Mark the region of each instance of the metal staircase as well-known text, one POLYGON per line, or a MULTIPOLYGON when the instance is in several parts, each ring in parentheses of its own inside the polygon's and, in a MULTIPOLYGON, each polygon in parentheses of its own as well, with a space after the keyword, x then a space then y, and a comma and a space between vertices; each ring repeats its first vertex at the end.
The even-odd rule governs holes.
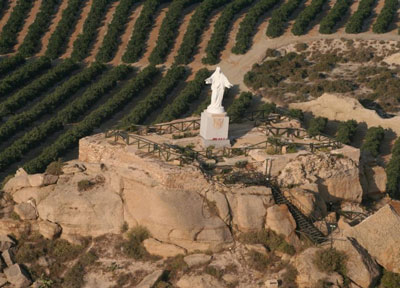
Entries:
POLYGON ((306 216, 292 203, 288 200, 276 186, 272 185, 267 185, 272 191, 273 196, 276 204, 287 204, 288 208, 296 222, 297 226, 298 232, 307 236, 310 240, 316 244, 320 244, 326 241, 327 237, 318 229, 314 225, 307 216, 306 216))

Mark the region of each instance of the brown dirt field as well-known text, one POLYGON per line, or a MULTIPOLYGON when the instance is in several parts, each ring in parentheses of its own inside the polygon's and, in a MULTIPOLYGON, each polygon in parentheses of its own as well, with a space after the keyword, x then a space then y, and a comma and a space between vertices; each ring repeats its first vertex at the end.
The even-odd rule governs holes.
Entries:
POLYGON ((3 14, 5 15, 1 18, 0 23, 0 30, 1 32, 4 26, 7 22, 10 17, 11 14, 13 10, 16 5, 17 0, 10 0, 9 2, 9 6, 8 10, 3 14))
POLYGON ((75 29, 71 36, 70 36, 67 48, 65 53, 60 58, 62 59, 69 58, 73 50, 73 44, 80 33, 82 33, 84 23, 90 11, 92 4, 93 0, 88 0, 85 7, 82 10, 82 12, 75 29))
MULTIPOLYGON (((350 18, 352 14, 355 14, 353 13, 357 11, 359 5, 359 1, 354 1, 350 7, 350 18)), ((341 26, 337 31, 337 33, 344 33, 345 29, 345 26, 346 24, 342 25, 341 26)))
POLYGON ((197 5, 191 9, 194 9, 185 15, 179 28, 178 35, 176 39, 173 47, 171 51, 166 59, 166 65, 171 65, 174 61, 174 57, 176 56, 179 49, 183 41, 184 35, 186 31, 189 24, 191 18, 195 12, 195 7, 197 7, 197 5))
POLYGON ((121 39, 121 43, 117 52, 114 58, 110 63, 113 65, 118 65, 122 63, 122 57, 125 52, 126 49, 131 36, 134 28, 135 23, 140 14, 141 11, 143 7, 143 5, 139 5, 141 6, 136 7, 129 18, 125 31, 122 36, 121 39))
POLYGON ((225 49, 221 54, 221 58, 227 58, 228 54, 227 56, 228 53, 232 53, 231 50, 234 46, 236 42, 236 36, 238 32, 240 24, 245 17, 247 11, 243 12, 242 12, 240 16, 236 18, 229 33, 228 39, 226 45, 225 44, 225 49))
POLYGON ((63 0, 60 6, 59 7, 57 12, 55 16, 51 22, 49 29, 42 38, 42 45, 40 50, 37 55, 38 56, 43 56, 45 53, 51 36, 55 30, 58 24, 62 17, 62 12, 64 11, 68 4, 68 0, 63 0))
POLYGON ((19 47, 22 43, 27 33, 30 26, 34 21, 36 19, 36 15, 38 14, 42 1, 43 0, 38 0, 36 1, 35 1, 31 10, 23 26, 23 28, 18 35, 17 39, 17 43, 14 47, 14 51, 17 51, 19 47))
POLYGON ((385 1, 378 1, 377 5, 375 6, 373 10, 372 15, 368 21, 368 31, 372 31, 372 27, 381 11, 384 6, 385 1))
POLYGON ((111 4, 111 5, 108 10, 104 19, 103 20, 102 25, 98 31, 98 34, 92 49, 89 56, 85 59, 85 62, 91 62, 95 61, 95 58, 103 42, 103 41, 108 29, 108 26, 111 22, 117 6, 119 5, 120 1, 116 1, 111 4))
POLYGON ((317 19, 310 24, 313 25, 309 31, 308 32, 309 35, 314 35, 319 34, 320 21, 328 14, 331 9, 336 3, 338 1, 333 0, 326 3, 328 4, 324 6, 325 8, 325 10, 317 16, 317 19), (315 26, 314 24, 315 22, 315 26))
POLYGON ((140 65, 147 66, 149 63, 148 59, 156 44, 159 34, 160 28, 168 10, 168 5, 164 4, 159 11, 154 23, 153 28, 149 36, 147 41, 146 50, 144 54, 138 63, 140 65))

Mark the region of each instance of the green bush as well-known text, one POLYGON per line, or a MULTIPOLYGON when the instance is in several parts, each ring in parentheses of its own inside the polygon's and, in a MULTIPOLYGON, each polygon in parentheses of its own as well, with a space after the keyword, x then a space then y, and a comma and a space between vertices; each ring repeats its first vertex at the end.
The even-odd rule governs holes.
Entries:
POLYGON ((333 272, 337 272, 345 278, 346 278, 347 274, 347 270, 346 266, 348 258, 345 253, 332 248, 333 249, 324 249, 317 251, 313 260, 315 265, 320 271, 329 273, 333 272))
POLYGON ((376 0, 361 0, 357 10, 350 18, 346 26, 345 31, 346 33, 350 33, 355 34, 359 33, 362 31, 363 25, 366 20, 371 14, 374 6, 376 2, 376 0))
POLYGON ((256 0, 235 0, 227 5, 218 19, 214 27, 214 30, 206 48, 206 56, 201 60, 205 64, 213 65, 218 63, 220 59, 220 55, 226 44, 230 29, 229 29, 234 19, 235 15, 245 8, 251 5, 256 0))
POLYGON ((324 4, 328 1, 326 0, 313 0, 299 15, 296 19, 292 28, 292 33, 297 36, 305 34, 307 31, 307 29, 312 21, 316 18, 318 14, 322 12, 324 4))
POLYGON ((204 0, 195 11, 195 12, 191 18, 188 27, 186 31, 181 45, 175 58, 175 64, 188 64, 191 62, 198 45, 200 41, 201 36, 207 24, 207 20, 211 17, 213 11, 218 8, 225 4, 231 2, 227 0, 204 0))
POLYGON ((350 7, 350 5, 352 1, 350 0, 337 0, 335 4, 326 16, 322 19, 320 23, 319 32, 322 34, 330 34, 334 33, 334 29, 337 25, 345 16, 350 7))
POLYGON ((146 40, 150 32, 153 27, 154 19, 157 10, 162 2, 162 0, 146 0, 143 5, 140 15, 136 21, 134 25, 134 29, 125 52, 122 59, 125 63, 133 63, 139 60, 145 51, 146 47, 146 40))
POLYGON ((113 18, 110 24, 108 24, 107 32, 104 38, 100 48, 96 56, 96 60, 102 62, 107 62, 111 61, 114 57, 120 43, 120 38, 123 33, 129 18, 130 13, 133 7, 138 1, 132 0, 121 0, 114 13, 113 18))
POLYGON ((307 130, 308 134, 312 137, 322 134, 326 127, 328 122, 328 119, 323 117, 315 117, 317 118, 312 118, 310 121, 309 126, 307 130))
POLYGON ((51 67, 51 62, 49 58, 45 57, 40 57, 39 59, 31 61, 27 63, 18 69, 14 72, 8 75, 0 81, 0 97, 3 97, 7 95, 11 92, 19 88, 27 83, 32 80, 32 79, 43 71, 51 67))
POLYGON ((372 29, 374 33, 384 33, 388 32, 390 25, 393 21, 395 18, 396 12, 399 5, 399 1, 397 0, 385 0, 384 6, 381 11, 373 25, 373 29, 372 29))
POLYGON ((56 160, 58 161, 54 161, 50 163, 47 167, 45 172, 48 174, 53 175, 54 175, 58 176, 63 174, 63 169, 62 169, 65 164, 63 163, 61 159, 56 160))
POLYGON ((35 99, 54 86, 57 82, 61 80, 65 77, 69 75, 79 67, 76 63, 68 59, 56 66, 51 69, 45 74, 31 82, 31 83, 24 87, 14 94, 10 96, 4 101, 0 103, 0 117, 3 117, 12 113, 13 113, 24 106, 30 101, 35 99))
POLYGON ((277 234, 271 230, 263 230, 265 229, 259 231, 253 232, 242 233, 239 238, 241 242, 252 244, 261 244, 267 247, 272 251, 276 250, 290 255, 294 255, 296 251, 295 251, 294 247, 289 244, 285 241, 283 236, 277 234))
POLYGON ((50 37, 49 41, 45 55, 53 59, 58 57, 66 50, 69 37, 72 33, 81 14, 82 6, 87 2, 80 0, 70 0, 66 9, 62 13, 61 19, 58 23, 56 29, 50 37))
POLYGON ((29 12, 33 6, 33 1, 29 0, 18 0, 16 4, 11 13, 10 17, 7 22, 4 26, 1 32, 0 37, 0 53, 5 54, 13 51, 14 44, 17 44, 17 39, 16 35, 22 30, 25 20, 28 16, 29 12))
POLYGON ((303 121, 304 119, 304 112, 303 114, 302 110, 298 109, 291 109, 285 114, 288 116, 292 118, 299 119, 297 120, 303 121))
POLYGON ((298 0, 289 0, 272 13, 266 33, 266 35, 272 38, 275 38, 280 36, 284 33, 285 27, 290 17, 301 4, 304 1, 298 0))
POLYGON ((276 5, 280 1, 276 0, 260 0, 253 6, 249 10, 244 18, 239 25, 239 29, 236 37, 236 41, 234 46, 232 49, 232 53, 237 54, 243 54, 247 52, 251 46, 252 42, 252 38, 255 32, 257 24, 261 16, 266 13, 276 5))
POLYGON ((242 120, 247 110, 250 106, 253 98, 253 94, 250 92, 242 92, 239 97, 239 98, 235 99, 234 101, 227 110, 227 113, 230 118, 231 122, 238 122, 242 120))
POLYGON ((19 53, 14 56, 3 58, 0 63, 0 77, 2 77, 10 73, 16 68, 25 63, 25 58, 19 53))
POLYGON ((61 1, 59 0, 44 0, 41 5, 38 13, 36 16, 35 20, 29 27, 28 32, 25 36, 24 40, 19 48, 19 52, 26 57, 33 56, 37 52, 38 52, 41 46, 41 40, 43 36, 48 29, 50 25, 51 21, 54 16, 61 1))
POLYGON ((116 0, 93 0, 89 14, 85 21, 81 32, 76 39, 73 44, 73 50, 71 56, 71 58, 78 61, 82 60, 88 56, 91 48, 98 33, 98 29, 102 24, 102 19, 104 18, 108 8, 111 3, 116 0))
POLYGON ((395 273, 385 270, 383 271, 383 275, 380 282, 380 288, 395 288, 400 287, 400 274, 395 273))
POLYGON ((149 256, 149 255, 144 246, 143 245, 143 241, 150 237, 150 232, 145 227, 141 226, 137 226, 133 228, 127 233, 127 235, 128 239, 122 243, 121 247, 126 255, 137 260, 142 259, 144 259, 149 256))
POLYGON ((350 120, 348 121, 339 123, 337 134, 335 139, 344 144, 349 144, 351 143, 354 136, 355 135, 358 124, 355 120, 350 120))
POLYGON ((372 127, 368 129, 363 143, 361 149, 362 152, 366 152, 375 157, 377 157, 378 156, 380 152, 380 148, 385 135, 385 129, 384 129, 380 126, 378 127, 372 127))
POLYGON ((150 63, 155 65, 160 64, 164 62, 167 56, 173 47, 174 41, 178 34, 180 22, 180 20, 183 16, 185 8, 196 3, 201 2, 201 0, 174 0, 171 4, 160 28, 159 35, 157 40, 156 45, 149 57, 150 63))
POLYGON ((400 139, 399 137, 396 141, 392 150, 392 157, 386 168, 387 180, 387 191, 392 198, 400 200, 400 139))

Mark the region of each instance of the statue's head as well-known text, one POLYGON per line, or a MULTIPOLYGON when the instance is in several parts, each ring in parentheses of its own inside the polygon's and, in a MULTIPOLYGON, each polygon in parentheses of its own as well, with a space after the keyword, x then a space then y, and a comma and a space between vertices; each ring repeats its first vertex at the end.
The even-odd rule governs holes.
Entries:
POLYGON ((220 73, 221 73, 221 71, 220 67, 217 67, 215 72, 220 73))

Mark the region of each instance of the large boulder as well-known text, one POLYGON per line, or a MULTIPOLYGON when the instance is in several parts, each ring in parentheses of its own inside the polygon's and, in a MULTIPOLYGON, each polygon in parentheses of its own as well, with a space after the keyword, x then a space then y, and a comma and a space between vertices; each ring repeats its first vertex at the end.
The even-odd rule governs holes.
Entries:
POLYGON ((23 168, 19 168, 21 169, 18 169, 14 177, 8 180, 5 185, 4 184, 3 190, 8 193, 12 193, 18 190, 26 187, 30 187, 31 185, 28 178, 28 174, 26 172, 23 168))
POLYGON ((33 204, 29 203, 22 203, 15 205, 14 210, 17 215, 23 220, 34 220, 38 217, 36 209, 33 204))
POLYGON ((13 287, 19 288, 23 288, 28 287, 31 283, 29 276, 25 270, 18 264, 14 264, 4 270, 4 273, 7 279, 7 281, 14 285, 13 287))
POLYGON ((239 231, 244 232, 259 230, 263 228, 268 207, 274 205, 274 199, 270 188, 257 186, 252 186, 248 187, 234 188, 227 195, 228 201, 230 206, 233 219, 233 224, 239 231))
POLYGON ((157 270, 155 271, 144 278, 136 287, 137 288, 150 288, 154 287, 156 283, 160 280, 164 273, 164 271, 162 270, 157 270))
POLYGON ((184 258, 185 263, 187 264, 189 268, 196 266, 204 265, 205 264, 211 261, 212 257, 212 256, 204 254, 192 254, 185 257, 184 258))
POLYGON ((354 283, 363 288, 375 287, 375 285, 380 275, 380 269, 377 263, 359 243, 353 238, 343 238, 336 241, 334 241, 334 246, 337 250, 342 251, 348 256, 346 266, 346 274, 354 283))
POLYGON ((318 183, 319 191, 325 202, 334 202, 342 200, 361 203, 363 192, 360 182, 359 168, 355 162, 349 158, 345 157, 340 157, 323 153, 318 154, 301 155, 286 166, 278 178, 280 186, 300 186, 306 184, 318 183))
POLYGON ((279 235, 283 235, 286 241, 294 245, 297 245, 299 240, 295 233, 296 225, 295 220, 289 210, 287 205, 283 204, 284 205, 276 205, 272 206, 267 209, 267 213, 265 225, 265 228, 269 229, 275 232, 279 235))
POLYGON ((364 196, 369 198, 376 199, 382 198, 385 195, 386 191, 387 176, 384 168, 380 166, 372 166, 365 164, 367 165, 363 165, 362 182, 361 181, 364 191, 364 196))
POLYGON ((400 215, 391 204, 387 204, 375 213, 367 218, 359 224, 344 230, 346 236, 356 239, 359 244, 366 249, 371 256, 375 258, 377 262, 387 270, 396 273, 400 273, 400 215))
POLYGON ((316 287, 319 281, 325 281, 337 286, 342 287, 343 281, 343 277, 337 273, 328 273, 320 271, 318 267, 315 265, 314 261, 316 253, 321 249, 319 248, 308 248, 300 254, 296 255, 292 262, 297 269, 298 273, 296 280, 299 288, 303 288, 316 287))
POLYGON ((9 249, 15 245, 16 245, 15 241, 12 238, 5 234, 0 234, 0 252, 4 251, 9 249))

